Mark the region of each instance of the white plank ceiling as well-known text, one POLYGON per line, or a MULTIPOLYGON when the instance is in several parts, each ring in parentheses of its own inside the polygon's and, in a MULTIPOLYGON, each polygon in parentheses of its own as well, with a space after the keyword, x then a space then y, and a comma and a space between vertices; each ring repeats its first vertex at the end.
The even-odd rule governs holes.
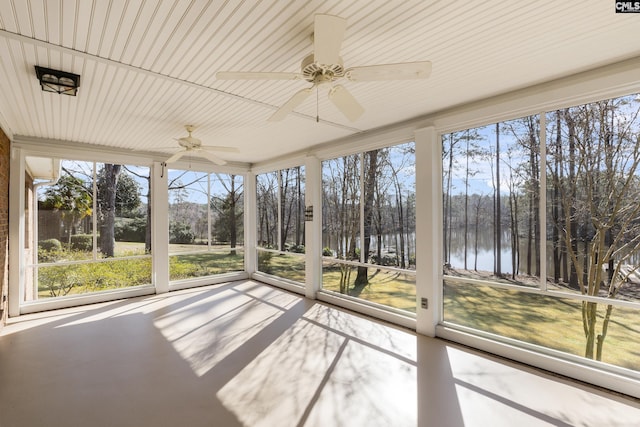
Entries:
POLYGON ((194 135, 208 144, 238 147, 239 153, 223 153, 229 161, 254 163, 272 159, 353 134, 640 55, 640 14, 615 14, 614 1, 586 0, 577 3, 546 0, 519 2, 492 1, 360 0, 262 0, 0 0, 0 124, 7 134, 171 154, 177 137, 185 136, 184 124, 196 125, 194 135), (343 83, 367 110, 356 122, 349 122, 327 99, 326 89, 308 99, 280 123, 267 122, 267 118, 295 92, 309 85, 303 81, 225 81, 214 78, 218 70, 299 72, 301 59, 312 51, 313 18, 318 12, 344 17, 349 23, 341 52, 346 67, 387 63, 431 60, 434 69, 429 80, 343 83), (33 66, 37 65, 81 74, 81 85, 77 98, 41 92, 33 66))

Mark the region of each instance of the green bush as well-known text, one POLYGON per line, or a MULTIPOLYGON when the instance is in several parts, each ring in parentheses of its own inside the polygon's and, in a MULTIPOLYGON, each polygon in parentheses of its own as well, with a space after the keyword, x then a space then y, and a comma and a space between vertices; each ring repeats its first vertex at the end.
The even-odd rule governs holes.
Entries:
POLYGON ((290 247, 290 252, 297 253, 305 253, 305 246, 303 245, 294 245, 290 247))
POLYGON ((175 244, 191 244, 195 240, 195 236, 188 224, 180 222, 174 222, 170 224, 169 236, 170 234, 170 243, 175 244))
POLYGON ((373 255, 370 257, 371 261, 371 263, 386 266, 398 266, 398 260, 396 256, 395 255, 388 254, 384 254, 379 261, 377 255, 373 255))
POLYGON ((146 217, 141 217, 139 218, 120 218, 116 220, 114 227, 114 235, 116 241, 131 242, 145 242, 146 236, 147 221, 146 217))
POLYGON ((54 262, 58 260, 62 257, 64 252, 60 241, 56 239, 46 239, 38 242, 38 262, 54 262))
POLYGON ((71 249, 79 251, 83 251, 88 252, 93 250, 93 236, 90 234, 79 234, 71 236, 71 249))
POLYGON ((328 257, 332 257, 333 256, 333 252, 331 248, 329 247, 324 247, 322 251, 322 256, 328 257))
POLYGON ((45 239, 47 240, 42 240, 38 242, 38 245, 39 249, 45 251, 60 250, 62 249, 62 245, 60 241, 57 239, 45 239))

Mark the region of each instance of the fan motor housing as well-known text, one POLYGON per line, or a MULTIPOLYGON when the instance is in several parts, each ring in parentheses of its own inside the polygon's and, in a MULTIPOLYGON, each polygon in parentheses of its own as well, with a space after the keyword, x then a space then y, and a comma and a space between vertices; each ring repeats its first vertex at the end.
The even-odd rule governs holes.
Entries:
POLYGON ((339 58, 339 63, 326 65, 324 64, 318 64, 315 60, 314 54, 312 52, 302 60, 301 67, 301 73, 304 79, 309 82, 318 84, 332 81, 344 74, 344 71, 342 58, 339 58))

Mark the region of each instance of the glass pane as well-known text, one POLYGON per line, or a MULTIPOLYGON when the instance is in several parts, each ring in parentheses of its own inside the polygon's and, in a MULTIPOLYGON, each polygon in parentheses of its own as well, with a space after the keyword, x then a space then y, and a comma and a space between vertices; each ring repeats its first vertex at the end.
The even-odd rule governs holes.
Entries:
POLYGON ((97 164, 97 177, 96 184, 99 234, 98 243, 99 257, 123 257, 151 253, 151 234, 147 227, 150 222, 151 212, 148 201, 150 180, 150 168, 131 165, 107 164, 97 164))
POLYGON ((258 247, 273 249, 277 248, 278 239, 277 235, 278 221, 278 177, 277 172, 263 173, 256 176, 257 206, 257 243, 258 247))
POLYGON ((168 185, 169 191, 169 253, 199 251, 207 249, 209 242, 208 234, 209 220, 209 210, 208 206, 209 196, 209 177, 208 173, 180 170, 169 170, 169 181, 168 185))
MULTIPOLYGON (((370 152, 365 155, 365 170, 370 171, 375 177, 372 187, 372 195, 370 220, 371 224, 369 236, 369 249, 365 255, 365 262, 381 265, 399 267, 405 269, 415 269, 415 143, 409 143, 370 152)), ((365 236, 364 243, 367 247, 367 211, 365 207, 365 236)), ((367 200, 367 189, 365 185, 365 200, 367 200)))
POLYGON ((180 170, 169 170, 169 226, 170 280, 181 280, 244 270, 244 253, 242 249, 243 237, 243 210, 242 177, 232 175, 218 174, 180 170))
POLYGON ((26 252, 27 264, 35 264, 27 269, 25 283, 25 300, 64 296, 151 284, 151 256, 132 259, 116 259, 120 257, 146 254, 145 246, 151 242, 147 238, 147 225, 150 214, 148 199, 149 168, 143 167, 54 159, 27 158, 28 171, 25 180, 28 195, 37 192, 37 206, 25 211, 28 228, 37 243, 37 258, 26 252))
POLYGON ((239 248, 231 252, 227 251, 214 251, 184 254, 171 255, 169 264, 170 270, 170 280, 173 281, 233 272, 240 271, 244 271, 244 251, 239 248))
POLYGON ((588 303, 562 298, 464 283, 453 283, 445 280, 444 293, 444 320, 448 322, 591 359, 634 370, 640 372, 640 331, 636 326, 640 321, 640 310, 609 306, 605 304, 588 303), (583 306, 588 314, 587 318, 595 327, 602 339, 586 334, 583 319, 583 306))
POLYGON ((114 259, 109 261, 64 265, 45 266, 38 268, 38 298, 55 297, 126 288, 142 285, 151 284, 151 257, 131 259, 114 259))
POLYGON ((540 245, 539 194, 539 121, 537 115, 443 135, 443 245, 446 274, 493 280, 502 278, 524 286, 539 286, 540 255, 538 249, 540 245))
POLYGON ((549 258, 548 280, 561 290, 589 295, 640 301, 640 174, 640 97, 627 96, 547 113, 547 214, 549 226, 549 258))
POLYGON ((371 302, 411 312, 416 312, 416 298, 415 275, 380 268, 378 269, 354 266, 335 261, 323 260, 323 275, 322 284, 323 290, 330 291, 362 299, 371 302), (359 282, 357 278, 363 274, 367 275, 367 283, 359 282))
POLYGON ((323 226, 323 255, 336 257, 341 259, 360 260, 360 155, 352 155, 336 159, 327 160, 322 162, 323 198, 322 214, 323 226))
POLYGON ((303 284, 305 280, 305 259, 304 255, 300 255, 283 253, 277 253, 258 250, 258 271, 268 274, 299 282, 303 284))
POLYGON ((301 167, 280 170, 281 194, 281 241, 283 246, 279 249, 299 253, 304 253, 304 169, 301 167))
POLYGON ((218 174, 212 174, 211 177, 211 234, 212 246, 219 248, 228 248, 233 252, 234 249, 244 244, 244 206, 243 177, 238 175, 218 174))
POLYGON ((37 218, 28 218, 28 222, 37 220, 37 233, 38 251, 37 262, 42 263, 92 259, 94 246, 93 229, 93 216, 94 212, 93 193, 93 163, 64 160, 61 164, 59 177, 55 183, 48 184, 33 178, 32 183, 37 189, 37 218))

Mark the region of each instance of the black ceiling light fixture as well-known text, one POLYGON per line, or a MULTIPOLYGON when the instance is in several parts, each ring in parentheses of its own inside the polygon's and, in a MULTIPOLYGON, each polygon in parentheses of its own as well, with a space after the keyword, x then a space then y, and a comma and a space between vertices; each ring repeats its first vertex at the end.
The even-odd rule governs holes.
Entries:
POLYGON ((76 74, 60 71, 38 66, 35 66, 37 77, 40 82, 41 87, 43 91, 75 96, 80 85, 80 76, 76 74))

